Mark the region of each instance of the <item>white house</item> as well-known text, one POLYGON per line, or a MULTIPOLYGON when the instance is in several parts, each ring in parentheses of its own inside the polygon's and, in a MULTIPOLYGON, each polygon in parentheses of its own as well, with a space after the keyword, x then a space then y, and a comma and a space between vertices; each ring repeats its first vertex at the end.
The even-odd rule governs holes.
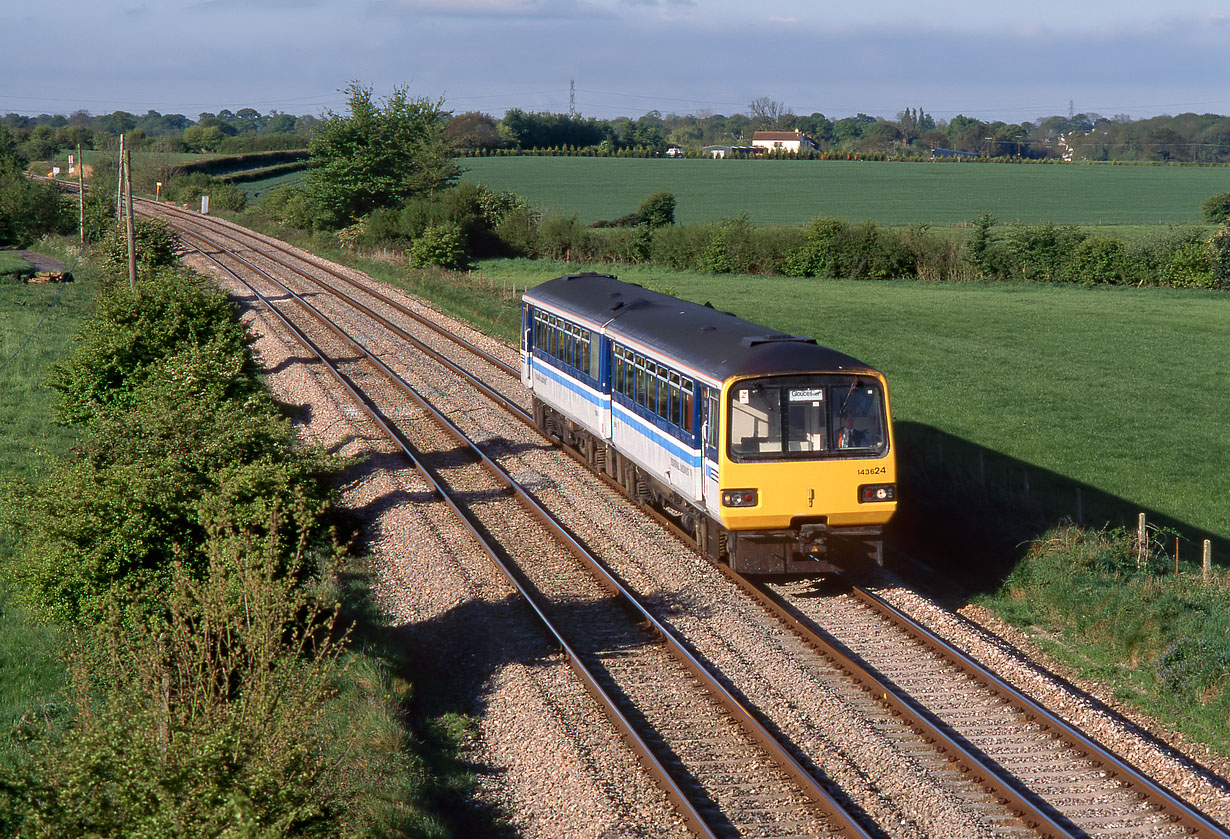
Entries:
POLYGON ((817 150, 817 146, 812 139, 798 130, 786 132, 778 131, 757 131, 753 133, 752 145, 769 152, 777 151, 798 153, 817 150))

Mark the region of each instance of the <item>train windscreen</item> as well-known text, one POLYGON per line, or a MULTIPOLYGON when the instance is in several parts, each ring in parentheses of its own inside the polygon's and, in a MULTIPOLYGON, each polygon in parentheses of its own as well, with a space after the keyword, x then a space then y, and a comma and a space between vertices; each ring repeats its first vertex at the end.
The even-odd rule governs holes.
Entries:
POLYGON ((729 422, 729 453, 733 460, 800 459, 831 457, 878 457, 887 450, 887 432, 882 392, 877 380, 861 377, 815 376, 765 378, 739 382, 730 389, 729 422))

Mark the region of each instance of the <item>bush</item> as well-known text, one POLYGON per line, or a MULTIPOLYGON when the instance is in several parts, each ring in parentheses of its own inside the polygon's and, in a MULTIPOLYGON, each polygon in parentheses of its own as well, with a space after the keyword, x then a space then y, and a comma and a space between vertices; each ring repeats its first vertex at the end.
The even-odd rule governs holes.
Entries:
POLYGON ((1220 224, 1230 219, 1230 191, 1212 195, 1201 204, 1201 218, 1206 222, 1214 224, 1220 224))
POLYGON ((200 172, 171 179, 165 188, 165 194, 168 200, 187 205, 199 206, 201 195, 209 195, 210 209, 240 212, 246 207, 246 194, 234 184, 222 181, 200 172))
POLYGON ((1230 289, 1230 221, 1221 224, 1218 230, 1213 233, 1208 242, 1208 247, 1212 269, 1212 287, 1222 289, 1230 289))
POLYGON ((1049 221, 1041 225, 1016 227, 1008 238, 1006 267, 1011 276, 1032 281, 1070 281, 1064 270, 1071 252, 1086 237, 1072 226, 1060 227, 1049 221))
POLYGON ((1119 240, 1103 236, 1091 236, 1078 243, 1072 251, 1068 263, 1067 274, 1071 281, 1086 285, 1105 284, 1120 284, 1124 282, 1126 273, 1129 269, 1128 257, 1123 243, 1119 240))
POLYGON ((565 260, 579 260, 590 245, 590 234, 575 215, 566 217, 558 216, 548 217, 539 224, 536 251, 539 255, 550 259, 565 260))
POLYGON ((306 231, 323 229, 328 226, 326 214, 306 191, 296 186, 282 186, 271 190, 255 208, 257 214, 272 221, 300 230, 306 231))
POLYGON ((229 835, 312 836, 369 835, 382 813, 372 791, 384 792, 390 801, 404 796, 413 758, 401 748, 389 748, 364 725, 366 698, 338 694, 346 673, 345 636, 336 633, 331 616, 277 571, 272 543, 236 532, 220 534, 210 549, 210 571, 201 582, 176 567, 165 617, 129 624, 115 611, 97 631, 81 633, 70 662, 75 720, 63 735, 26 726, 26 760, 18 767, 0 769, 0 825, 7 820, 10 835, 81 836, 206 836, 229 835))
MULTIPOLYGON (((163 220, 135 217, 133 226, 138 278, 148 278, 163 268, 175 265, 177 261, 178 237, 163 220)), ((128 281, 128 261, 127 224, 107 226, 95 246, 95 257, 112 281, 128 281)))
POLYGON ((100 416, 132 406, 135 392, 163 366, 166 359, 200 343, 226 355, 228 364, 239 365, 248 388, 256 385, 256 367, 243 361, 243 350, 249 339, 225 295, 184 271, 163 271, 154 277, 143 278, 135 293, 125 283, 113 284, 97 296, 94 309, 85 322, 72 355, 49 371, 46 384, 58 393, 56 419, 63 424, 89 424, 100 416))
MULTIPOLYGON (((75 456, 58 465, 37 487, 24 492, 13 509, 24 511, 10 524, 21 539, 22 551, 7 570, 35 613, 52 622, 95 624, 113 600, 128 608, 157 608, 171 580, 171 558, 193 574, 203 574, 208 535, 224 520, 255 532, 277 515, 295 532, 315 533, 330 494, 325 479, 333 462, 321 454, 298 454, 292 427, 251 376, 243 352, 237 355, 222 336, 218 341, 187 346, 159 360, 145 381, 131 392, 130 410, 113 410, 96 418, 75 456)), ((292 556, 300 546, 281 545, 285 557, 292 556)))
POLYGON ((410 264, 417 267, 436 266, 452 270, 461 270, 467 267, 470 263, 463 231, 460 226, 452 221, 429 225, 414 241, 409 252, 410 264))
POLYGON ((786 255, 782 272, 790 276, 807 277, 835 277, 841 275, 841 242, 848 234, 849 226, 844 220, 833 217, 817 217, 804 229, 804 243, 786 255))
POLYGON ((674 224, 675 218, 676 199, 673 193, 669 191, 658 191, 650 195, 638 206, 636 213, 649 227, 654 228, 674 224))
POLYGON ((1213 287, 1213 280, 1211 250, 1209 246, 1197 243, 1191 243, 1182 246, 1173 256, 1166 266, 1163 277, 1163 284, 1175 287, 1186 287, 1209 288, 1213 287))
POLYGON ((0 247, 26 247, 47 233, 68 234, 76 228, 77 219, 67 199, 53 184, 37 182, 27 179, 15 170, 0 171, 0 247))

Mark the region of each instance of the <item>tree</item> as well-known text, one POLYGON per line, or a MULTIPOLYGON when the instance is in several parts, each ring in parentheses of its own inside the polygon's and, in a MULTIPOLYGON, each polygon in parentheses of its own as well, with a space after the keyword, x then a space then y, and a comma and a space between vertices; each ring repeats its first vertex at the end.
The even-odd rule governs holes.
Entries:
POLYGON ((785 119, 793 116, 793 112, 782 102, 763 96, 752 101, 749 105, 749 112, 753 119, 761 123, 766 127, 773 128, 781 127, 780 123, 785 119))
POLYGON ((353 81, 347 88, 349 116, 331 113, 309 146, 312 167, 308 179, 308 193, 334 223, 343 226, 376 208, 398 205, 413 197, 428 196, 453 184, 461 172, 451 158, 451 149, 444 135, 449 113, 443 109, 443 102, 410 97, 406 86, 395 86, 392 95, 379 105, 373 102, 371 89, 353 81))
POLYGON ((674 224, 675 219, 676 197, 671 191, 658 191, 647 197, 637 208, 636 214, 642 218, 644 223, 652 227, 658 227, 674 224))
POLYGON ((449 120, 445 135, 453 147, 459 149, 498 148, 505 142, 498 133, 495 118, 480 112, 468 112, 454 116, 449 120))
POLYGON ((1220 224, 1230 219, 1230 192, 1222 192, 1214 195, 1205 200, 1201 206, 1201 214, 1202 220, 1209 223, 1220 224))

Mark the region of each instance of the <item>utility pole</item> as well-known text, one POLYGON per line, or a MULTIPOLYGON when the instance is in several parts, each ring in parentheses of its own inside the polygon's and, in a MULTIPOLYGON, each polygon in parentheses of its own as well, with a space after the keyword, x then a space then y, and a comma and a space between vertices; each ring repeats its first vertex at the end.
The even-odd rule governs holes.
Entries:
POLYGON ((570 79, 569 111, 569 116, 572 117, 575 115, 575 79, 570 79))
POLYGON ((136 275, 134 223, 133 215, 130 158, 130 151, 124 150, 123 180, 126 202, 126 219, 130 290, 136 292, 136 275))
POLYGON ((123 186, 123 165, 125 146, 124 134, 120 134, 119 139, 119 155, 118 164, 119 176, 117 186, 115 221, 117 225, 121 222, 123 210, 123 197, 124 193, 123 186))
POLYGON ((77 168, 79 184, 79 205, 80 227, 80 242, 83 246, 85 242, 85 227, 84 192, 84 173, 83 175, 84 164, 82 156, 82 146, 78 143, 77 150, 77 168))

